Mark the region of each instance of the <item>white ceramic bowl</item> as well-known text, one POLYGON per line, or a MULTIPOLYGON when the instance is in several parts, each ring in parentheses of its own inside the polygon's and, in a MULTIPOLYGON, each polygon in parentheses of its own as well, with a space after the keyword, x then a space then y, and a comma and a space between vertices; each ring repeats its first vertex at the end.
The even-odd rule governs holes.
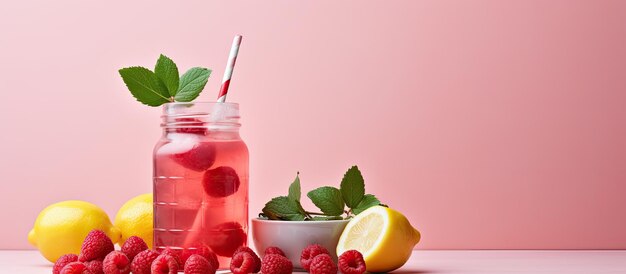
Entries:
POLYGON ((289 221, 267 220, 256 218, 252 219, 251 226, 253 242, 259 256, 262 256, 264 251, 267 247, 274 246, 279 247, 292 262, 295 268, 301 269, 300 260, 301 251, 307 246, 311 244, 318 244, 328 249, 335 261, 337 260, 336 251, 336 247, 342 232, 349 221, 345 220, 315 221, 289 221))

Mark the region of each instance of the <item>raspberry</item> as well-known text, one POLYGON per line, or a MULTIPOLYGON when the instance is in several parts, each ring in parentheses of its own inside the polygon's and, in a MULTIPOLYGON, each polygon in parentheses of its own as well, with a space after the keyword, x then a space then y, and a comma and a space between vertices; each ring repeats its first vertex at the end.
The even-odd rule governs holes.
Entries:
MULTIPOLYGON (((237 254, 242 252, 249 253, 252 257, 254 261, 253 269, 252 269, 251 273, 256 273, 260 271, 261 265, 261 260, 257 254, 251 249, 248 247, 243 246, 241 247, 240 247, 234 252, 233 259, 237 254)), ((232 260, 231 262, 231 271, 232 269, 232 260)))
POLYGON ((148 248, 147 244, 140 237, 134 236, 130 236, 124 243, 121 248, 121 252, 123 252, 127 256, 130 261, 132 261, 136 255, 142 251, 147 250, 148 248))
POLYGON ((152 262, 151 267, 151 273, 156 274, 177 274, 178 270, 178 265, 174 257, 166 255, 160 255, 152 262))
POLYGON ((320 245, 315 244, 307 246, 303 251, 302 251, 300 259, 301 266, 306 270, 308 271, 312 260, 318 255, 323 254, 330 254, 326 248, 320 245))
POLYGON ((332 259, 329 254, 319 254, 312 259, 310 263, 310 271, 309 269, 310 274, 336 274, 338 270, 337 266, 332 259))
POLYGON ((61 274, 93 274, 87 269, 86 265, 80 262, 72 262, 63 267, 63 268, 60 273, 61 274))
POLYGON ((54 264, 52 273, 55 274, 60 274, 60 273, 64 266, 65 266, 70 263, 79 261, 78 260, 78 256, 74 254, 68 254, 61 256, 54 264))
POLYGON ((79 257, 79 261, 84 262, 94 260, 103 260, 105 256, 114 250, 114 246, 111 240, 103 231, 99 230, 92 230, 86 237, 81 247, 79 257))
POLYGON ((215 161, 216 149, 214 143, 204 142, 198 142, 194 147, 189 150, 179 153, 172 154, 170 157, 176 162, 181 165, 187 168, 197 171, 204 171, 211 167, 215 161))
POLYGON ((226 222, 213 227, 212 232, 208 236, 210 240, 209 245, 214 252, 218 255, 225 257, 232 257, 234 253, 237 249, 245 244, 247 236, 242 227, 239 223, 235 222, 226 222))
POLYGON ((184 263, 181 259, 181 250, 175 250, 169 247, 167 247, 159 254, 164 255, 166 255, 174 257, 179 266, 183 266, 184 264, 184 263))
POLYGON ((240 180, 236 172, 233 168, 226 166, 221 166, 214 169, 207 170, 204 174, 202 183, 205 191, 209 196, 219 198, 226 197, 231 195, 235 193, 238 189, 240 184, 240 180))
POLYGON ((264 255, 274 254, 279 255, 285 257, 287 256, 285 254, 280 248, 276 247, 272 247, 265 248, 264 255))
POLYGON ((232 257, 230 265, 230 269, 233 274, 242 274, 255 273, 259 271, 260 269, 260 265, 258 265, 255 259, 252 254, 244 251, 245 252, 238 252, 232 257), (259 270, 256 270, 257 267, 259 270))
POLYGON ((219 269, 219 262, 217 257, 215 253, 210 250, 207 246, 203 245, 196 245, 189 248, 184 249, 180 258, 182 265, 186 264, 186 262, 190 256, 194 255, 195 254, 201 255, 203 257, 212 265, 215 270, 219 269))
POLYGON ((208 131, 204 126, 204 122, 199 119, 195 118, 179 118, 175 120, 178 127, 175 131, 175 132, 180 133, 189 133, 193 134, 206 135, 208 131))
POLYGON ((366 270, 366 265, 362 255, 359 251, 355 250, 348 250, 342 254, 339 258, 338 263, 339 268, 343 274, 363 274, 366 270))
POLYGON ((285 257, 279 255, 273 254, 268 254, 263 259, 261 271, 264 274, 291 274, 293 270, 293 265, 291 261, 285 257))
POLYGON ((202 256, 197 254, 192 254, 187 260, 184 266, 184 274, 215 274, 216 270, 211 263, 202 256))
POLYGON ((159 256, 159 253, 153 250, 148 249, 148 250, 143 251, 136 255, 131 264, 131 270, 133 274, 151 274, 151 265, 154 260, 159 256))
POLYGON ((84 263, 89 271, 93 274, 104 274, 103 267, 103 262, 98 260, 92 260, 94 261, 84 262, 84 263))
POLYGON ((130 273, 130 268, 131 262, 127 256, 123 252, 117 251, 113 251, 107 255, 102 263, 103 265, 103 270, 105 274, 126 274, 130 273))

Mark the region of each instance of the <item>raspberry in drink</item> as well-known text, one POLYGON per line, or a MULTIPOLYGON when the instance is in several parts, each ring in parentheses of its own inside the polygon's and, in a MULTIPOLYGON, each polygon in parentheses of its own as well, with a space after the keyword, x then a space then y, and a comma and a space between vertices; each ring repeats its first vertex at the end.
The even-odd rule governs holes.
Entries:
POLYGON ((159 251, 168 248, 185 253, 202 253, 207 248, 217 256, 221 270, 228 267, 233 253, 237 248, 247 245, 248 196, 248 149, 239 136, 238 105, 233 103, 171 103, 164 106, 163 125, 163 136, 154 148, 154 247, 159 251))

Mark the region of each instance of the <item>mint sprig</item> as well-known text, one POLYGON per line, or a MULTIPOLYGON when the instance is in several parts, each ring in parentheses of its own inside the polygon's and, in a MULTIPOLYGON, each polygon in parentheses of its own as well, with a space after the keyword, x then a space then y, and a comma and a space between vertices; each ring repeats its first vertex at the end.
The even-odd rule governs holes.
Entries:
POLYGON ((299 173, 298 173, 293 183, 289 186, 288 197, 290 199, 297 202, 300 202, 301 194, 301 186, 299 177, 299 173))
POLYGON ((353 166, 345 173, 340 185, 341 194, 344 200, 346 205, 351 208, 355 208, 359 203, 363 199, 365 192, 364 180, 360 171, 357 166, 353 166))
POLYGON ((326 215, 336 216, 344 213, 344 208, 345 204, 339 189, 329 186, 324 186, 310 191, 307 195, 318 208, 326 215))
POLYGON ((154 71, 157 76, 166 86, 170 96, 169 97, 175 96, 178 91, 179 85, 179 72, 177 66, 171 59, 166 56, 161 54, 155 66, 155 70, 154 71))
POLYGON ((190 69, 181 76, 179 76, 178 66, 171 59, 166 56, 161 54, 155 66, 154 72, 144 67, 135 66, 120 69, 119 73, 132 95, 140 102, 146 105, 153 106, 159 106, 165 103, 172 102, 189 102, 197 98, 204 88, 212 71, 206 68, 196 67, 190 69))
POLYGON ((360 214, 362 212, 370 207, 378 205, 381 205, 381 203, 374 195, 370 194, 366 194, 356 207, 352 208, 352 212, 356 215, 360 214))
POLYGON ((301 204, 301 188, 299 172, 292 184, 290 184, 287 196, 281 196, 274 198, 265 204, 260 215, 272 220, 286 220, 290 221, 301 220, 313 220, 317 221, 326 220, 335 220, 348 219, 356 215, 373 206, 382 204, 373 194, 365 194, 365 187, 364 180, 360 171, 357 166, 352 166, 344 175, 341 181, 339 189, 329 186, 320 187, 308 192, 307 195, 321 212, 311 212, 304 209, 301 204), (348 209, 344 209, 347 205, 348 209))
POLYGON ((158 78, 154 72, 142 67, 130 67, 121 69, 120 68, 119 72, 132 95, 139 101, 144 104, 151 106, 159 106, 165 103, 169 102, 169 94, 165 86, 158 78))
POLYGON ((300 221, 304 220, 306 216, 304 211, 301 206, 298 205, 298 203, 284 196, 281 196, 274 198, 267 203, 263 209, 263 214, 271 219, 278 219, 294 221, 300 221))
POLYGON ((211 72, 211 70, 204 68, 199 67, 195 67, 190 69, 181 76, 177 94, 174 97, 176 101, 183 102, 189 102, 197 98, 200 93, 203 89, 207 82, 211 72))

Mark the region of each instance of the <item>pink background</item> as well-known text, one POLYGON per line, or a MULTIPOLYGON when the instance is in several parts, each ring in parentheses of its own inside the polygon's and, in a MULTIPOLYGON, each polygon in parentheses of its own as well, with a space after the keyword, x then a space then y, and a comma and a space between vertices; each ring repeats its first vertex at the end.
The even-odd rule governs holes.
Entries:
POLYGON ((160 133, 159 110, 135 103, 116 72, 118 68, 137 64, 152 67, 160 52, 170 56, 185 70, 192 66, 206 66, 215 69, 201 100, 215 100, 233 34, 245 35, 228 100, 241 103, 244 127, 242 133, 251 150, 251 216, 255 215, 268 198, 284 193, 298 170, 305 189, 338 182, 346 168, 358 163, 366 178, 367 190, 406 215, 423 234, 422 249, 489 249, 510 248, 533 249, 626 249, 626 3, 620 1, 363 1, 177 3, 146 1, 9 1, 0 6, 0 86, 3 102, 0 112, 0 221, 0 248, 30 248, 25 237, 39 211, 50 203, 68 199, 83 199, 100 205, 112 216, 128 198, 151 190, 151 150, 160 133))

